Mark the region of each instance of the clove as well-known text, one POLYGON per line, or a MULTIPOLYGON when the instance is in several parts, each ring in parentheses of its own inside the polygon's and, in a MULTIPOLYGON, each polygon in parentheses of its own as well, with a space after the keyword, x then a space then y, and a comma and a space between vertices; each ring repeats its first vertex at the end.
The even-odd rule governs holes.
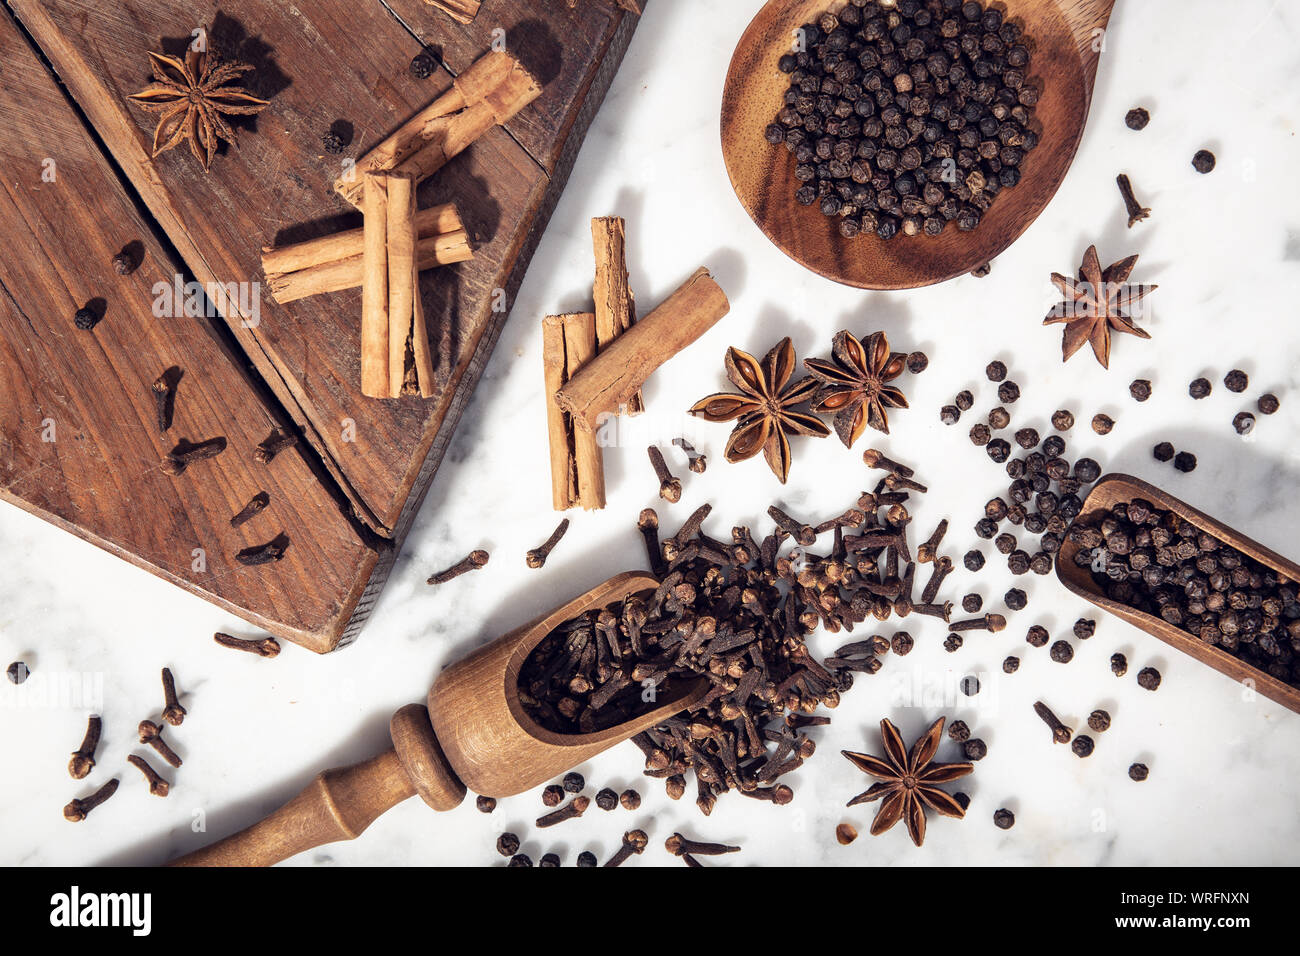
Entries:
POLYGON ((428 578, 427 584, 432 585, 444 584, 468 572, 479 569, 488 563, 490 556, 486 550, 474 550, 461 561, 443 571, 437 573, 428 578))
POLYGON ((269 495, 265 492, 259 492, 245 505, 243 509, 230 519, 231 527, 238 527, 250 520, 265 509, 269 504, 269 495))
POLYGON ((176 369, 168 369, 158 376, 151 386, 151 391, 155 400, 156 422, 158 430, 160 434, 166 433, 170 428, 173 420, 175 392, 178 377, 176 369))
POLYGON ((224 633, 219 632, 214 635, 214 641, 221 646, 254 654, 266 658, 275 658, 280 652, 280 646, 274 637, 268 637, 256 640, 240 639, 224 633))
POLYGON ((150 745, 168 764, 175 768, 179 768, 183 761, 167 743, 162 738, 163 728, 147 719, 141 721, 138 726, 139 737, 140 743, 150 745))
POLYGON ((662 499, 670 503, 675 503, 681 500, 682 486, 680 480, 673 476, 669 471, 661 451, 656 445, 650 445, 646 450, 657 477, 660 483, 659 494, 662 499))
POLYGON ((878 450, 868 449, 863 454, 863 462, 870 468, 888 471, 903 478, 913 478, 915 473, 912 468, 890 459, 878 450))
POLYGON ((297 444, 297 437, 293 434, 280 431, 276 429, 256 447, 253 456, 255 461, 264 464, 269 463, 278 453, 297 444))
POLYGON ((703 474, 707 468, 707 459, 705 455, 701 454, 684 438, 673 439, 673 444, 681 449, 688 457, 690 471, 697 474, 703 474))
POLYGON ((154 769, 144 758, 134 754, 127 757, 128 762, 139 769, 144 776, 149 786, 150 793, 156 796, 163 797, 169 796, 170 784, 162 777, 154 769))
POLYGON ((553 826, 570 819, 581 817, 587 809, 590 803, 590 799, 584 796, 579 795, 565 805, 537 819, 534 824, 539 828, 545 828, 553 826))
POLYGON ((657 513, 652 509, 648 508, 643 510, 639 516, 637 526, 643 538, 651 571, 656 577, 661 578, 668 572, 658 538, 659 521, 657 513))
POLYGON ((173 476, 180 476, 192 462, 215 458, 225 450, 228 441, 223 437, 216 437, 197 443, 192 443, 183 439, 162 459, 163 472, 173 476))
POLYGON ((938 548, 948 528, 948 519, 942 519, 928 540, 919 546, 917 552, 917 563, 930 563, 935 560, 938 548))
POLYGON ((957 632, 984 630, 993 633, 999 632, 1006 627, 1006 618, 996 613, 987 613, 982 616, 952 623, 948 626, 950 631, 957 632))
POLYGON ((161 676, 165 698, 165 705, 162 713, 164 721, 173 726, 180 726, 187 712, 185 708, 179 704, 173 675, 169 668, 162 668, 161 676))
POLYGON ((892 491, 915 491, 919 493, 928 493, 928 487, 910 478, 895 474, 890 474, 885 479, 885 487, 892 491))
POLYGON ((810 526, 797 521, 774 504, 767 509, 767 513, 772 519, 778 529, 788 535, 800 545, 806 547, 813 545, 817 538, 817 531, 810 526))
POLYGON ((539 569, 543 567, 550 553, 558 542, 562 539, 569 527, 570 523, 569 518, 564 518, 548 539, 542 545, 527 552, 526 559, 527 566, 532 569, 539 569))
POLYGON ((1150 207, 1142 207, 1135 197, 1129 177, 1125 174, 1119 174, 1116 181, 1125 204, 1128 217, 1128 227, 1130 228, 1138 222, 1145 220, 1150 216, 1151 211, 1150 207))
POLYGON ((275 538, 261 545, 252 546, 242 549, 236 553, 235 558, 240 564, 249 567, 257 566, 278 561, 283 557, 287 549, 288 541, 287 537, 282 533, 275 538))
POLYGON ((603 865, 607 867, 617 867, 627 860, 633 854, 642 854, 648 845, 648 836, 642 829, 628 831, 624 834, 622 844, 618 851, 603 865))
POLYGON ((66 819, 71 822, 81 822, 95 808, 107 800, 115 794, 119 786, 118 778, 113 778, 92 794, 85 798, 75 798, 65 806, 63 812, 66 819))
POLYGON ((87 776, 95 764, 94 754, 100 741, 102 722, 99 715, 91 715, 88 719, 88 725, 83 741, 77 751, 73 753, 68 765, 69 774, 74 779, 81 779, 87 776))
POLYGON ((1048 726, 1052 731, 1054 742, 1062 744, 1069 743, 1072 736, 1072 731, 1060 721, 1047 705, 1040 701, 1033 705, 1034 711, 1048 726))
POLYGON ((675 831, 665 842, 665 849, 676 857, 687 853, 702 856, 719 855, 741 851, 741 847, 715 843, 707 843, 695 841, 675 831))
POLYGON ((929 604, 934 602, 943 580, 953 569, 953 561, 945 555, 938 558, 933 562, 934 566, 931 575, 922 592, 921 599, 921 604, 929 604))

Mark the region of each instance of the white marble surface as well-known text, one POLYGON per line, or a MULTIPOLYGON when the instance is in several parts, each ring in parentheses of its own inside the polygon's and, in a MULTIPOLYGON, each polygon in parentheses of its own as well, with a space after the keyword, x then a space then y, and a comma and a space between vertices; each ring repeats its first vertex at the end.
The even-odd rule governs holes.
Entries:
MULTIPOLYGON (((918 527, 950 515, 947 551, 959 560, 984 502, 1007 480, 964 436, 975 415, 996 403, 981 370, 991 357, 1009 364, 1026 395, 1014 408, 1016 425, 1037 424, 1063 405, 1075 409, 1070 451, 1156 482, 1281 551, 1299 558, 1300 338, 1292 315, 1300 298, 1299 116, 1295 79, 1300 10, 1271 0, 1235 3, 1242 29, 1208 32, 1206 24, 1226 14, 1209 0, 1120 1, 1102 60, 1092 117, 1072 172, 1040 220, 994 266, 988 279, 967 278, 902 295, 842 289, 796 267, 760 236, 730 192, 718 145, 717 108, 728 56, 760 0, 652 0, 513 308, 514 313, 374 615, 356 645, 323 659, 289 645, 269 663, 215 648, 210 634, 248 631, 238 620, 12 507, 0 509, 0 658, 30 660, 36 672, 25 696, 0 686, 0 862, 15 864, 156 863, 251 822, 295 792, 319 769, 367 757, 385 742, 389 714, 421 697, 442 666, 616 570, 641 566, 638 509, 657 503, 644 445, 687 432, 711 456, 705 476, 686 476, 681 504, 659 509, 670 527, 705 500, 717 505, 711 529, 761 521, 766 504, 778 499, 799 515, 828 516, 850 505, 871 480, 857 454, 869 443, 916 464, 932 493, 917 508, 918 527), (632 283, 644 308, 707 263, 731 296, 733 312, 697 345, 666 366, 645 389, 651 410, 607 456, 609 506, 602 514, 575 514, 569 535, 543 572, 528 570, 523 553, 550 533, 538 317, 587 302, 591 263, 588 220, 608 213, 627 217, 632 283), (690 421, 686 405, 723 385, 722 352, 732 344, 757 352, 789 334, 801 356, 827 352, 832 333, 886 329, 897 349, 925 348, 933 360, 925 375, 903 380, 913 408, 894 413, 888 439, 868 439, 848 452, 835 441, 796 440, 792 476, 781 488, 759 459, 734 467, 720 460, 727 429, 690 421), (1038 326, 1053 298, 1050 271, 1069 271, 1095 240, 1105 262, 1141 252, 1134 281, 1154 282, 1152 340, 1117 339, 1108 374, 1086 354, 1061 367, 1058 330, 1038 326), (168 735, 186 760, 168 799, 150 797, 126 764, 134 726, 161 706, 157 672, 164 664, 176 672, 190 717, 168 735), (79 741, 88 707, 104 714, 105 740, 88 781, 67 778, 66 755, 79 741), (118 773, 123 791, 80 826, 62 820, 60 808, 118 773), (484 571, 434 590, 423 579, 471 549, 485 547, 494 555, 484 571), (1237 439, 1231 419, 1266 389, 1281 396, 1283 410, 1237 439), (1127 170, 1153 218, 1128 231, 1113 178, 1127 170), (1161 438, 1199 454, 1200 469, 1184 477, 1152 460, 1150 446, 1161 438), (957 428, 943 428, 937 409, 962 387, 976 391, 976 407, 957 428), (1246 395, 1232 396, 1219 383, 1237 365, 1252 375, 1246 395), (1156 395, 1144 405, 1133 403, 1126 386, 1135 377, 1151 378, 1156 395), (87 680, 91 695, 36 696, 39 688, 87 680), (1198 176, 1190 156, 1207 145, 1219 155, 1217 170, 1198 176), (1209 400, 1193 402, 1187 382, 1205 373, 1217 384, 1209 400), (1122 118, 1138 104, 1152 111, 1151 125, 1129 132, 1122 118), (1097 411, 1119 423, 1106 439, 1086 426, 1097 411)), ((791 781, 796 801, 784 809, 728 795, 708 819, 639 776, 640 756, 628 744, 580 768, 594 787, 635 785, 646 799, 639 813, 593 811, 553 833, 556 843, 530 827, 542 808, 536 793, 505 800, 490 818, 469 803, 449 815, 410 801, 384 816, 360 839, 296 857, 294 864, 492 864, 494 839, 505 827, 520 833, 531 856, 565 849, 565 864, 585 847, 606 855, 633 824, 651 831, 652 845, 639 864, 675 864, 661 843, 674 829, 745 845, 729 862, 750 864, 1143 864, 1300 863, 1300 719, 1121 622, 1098 614, 1097 636, 1080 646, 1067 667, 1022 639, 1031 623, 1067 637, 1071 623, 1088 609, 1053 578, 1022 579, 1029 608, 1003 634, 972 636, 956 655, 941 648, 946 631, 933 620, 910 625, 919 647, 872 679, 860 679, 828 727, 815 732, 820 752, 791 781), (933 820, 924 849, 912 847, 902 828, 843 849, 831 834, 842 820, 866 832, 873 807, 843 808, 869 782, 836 753, 843 748, 878 751, 877 721, 891 715, 910 739, 939 714, 964 718, 990 751, 963 788, 974 797, 965 821, 933 820), (1052 745, 1029 707, 1039 697, 1075 726, 1098 706, 1115 716, 1086 761, 1052 745), (967 672, 983 676, 984 690, 972 700, 943 689, 967 672), (1165 675, 1157 693, 1138 689, 1134 674, 1149 664, 1165 675), (1008 833, 994 828, 992 812, 1013 808, 1018 822, 1008 833), (1108 658, 1122 650, 1130 659, 1129 677, 1113 678, 1108 658), (1144 784, 1130 782, 1125 769, 1136 759, 1151 766, 1144 784), (1024 663, 1005 677, 999 663, 1010 652, 1024 663)), ((1013 581, 1000 559, 974 577, 958 570, 946 593, 982 590, 989 610, 1013 581)))

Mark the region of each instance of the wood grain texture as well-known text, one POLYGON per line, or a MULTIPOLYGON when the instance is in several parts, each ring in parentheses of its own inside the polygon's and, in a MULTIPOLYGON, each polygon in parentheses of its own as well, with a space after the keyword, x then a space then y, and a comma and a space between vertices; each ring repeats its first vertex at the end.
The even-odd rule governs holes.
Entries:
POLYGON ((242 370, 242 359, 226 352, 209 319, 155 314, 155 282, 171 288, 179 270, 151 233, 66 98, 8 14, 0 12, 0 60, 4 65, 0 112, 12 129, 40 130, 40 136, 11 136, 0 150, 0 232, 9 248, 23 253, 0 257, 0 497, 289 640, 323 652, 354 635, 371 604, 369 586, 391 563, 366 544, 338 501, 300 453, 290 449, 265 465, 254 463, 253 450, 279 423, 242 370), (183 438, 194 442, 217 437, 227 440, 225 452, 172 478, 160 469, 160 459, 183 438), (165 369, 181 372, 171 430, 159 434, 150 385, 165 369), (235 552, 285 533, 290 542, 282 561, 245 568, 234 561, 235 552), (91 332, 74 329, 72 312, 95 299, 104 316, 91 332), (236 530, 229 521, 259 491, 269 495, 270 505, 236 530), (129 244, 140 267, 128 277, 116 275, 110 260, 129 244), (194 549, 203 549, 204 563, 196 565, 194 549))
POLYGON ((435 734, 450 765, 471 791, 485 796, 504 797, 523 792, 553 778, 680 711, 688 709, 709 689, 706 681, 690 688, 681 696, 667 700, 634 720, 591 734, 562 735, 546 730, 531 721, 518 698, 518 679, 521 666, 538 643, 559 624, 587 610, 604 607, 631 594, 658 587, 658 580, 642 572, 628 572, 615 576, 537 620, 502 637, 442 671, 429 693, 428 706, 435 734))
POLYGON ((1021 20, 1033 53, 1028 76, 1042 91, 1032 122, 1040 137, 1039 146, 1025 159, 1021 183, 1000 193, 976 229, 965 233, 950 227, 937 237, 899 235, 888 241, 866 233, 851 240, 841 237, 836 222, 822 215, 818 206, 801 206, 795 200, 794 156, 787 148, 768 145, 763 134, 782 107, 790 79, 776 68, 779 57, 790 49, 792 32, 829 7, 825 0, 769 0, 746 30, 731 60, 723 97, 721 127, 724 158, 737 197, 760 230, 788 256, 820 275, 851 286, 883 290, 916 288, 963 275, 1000 254, 1028 228, 1056 193, 1078 149, 1090 105, 1099 54, 1093 43, 1093 30, 1105 28, 1115 0, 1008 0, 1002 6, 1008 19, 1021 20))
MULTIPOLYGON (((1075 565, 1074 557, 1081 547, 1067 537, 1057 558, 1057 576, 1071 592, 1110 612, 1236 681, 1247 682, 1263 696, 1300 714, 1300 690, 1250 665, 1224 650, 1204 643, 1196 637, 1156 616, 1144 613, 1107 597, 1088 569, 1075 565)), ((1097 515, 1122 502, 1127 503, 1134 498, 1143 498, 1160 508, 1172 511, 1195 526, 1293 581, 1300 581, 1300 566, 1147 482, 1122 474, 1111 474, 1100 479, 1086 498, 1081 515, 1075 520, 1094 523, 1097 515)))

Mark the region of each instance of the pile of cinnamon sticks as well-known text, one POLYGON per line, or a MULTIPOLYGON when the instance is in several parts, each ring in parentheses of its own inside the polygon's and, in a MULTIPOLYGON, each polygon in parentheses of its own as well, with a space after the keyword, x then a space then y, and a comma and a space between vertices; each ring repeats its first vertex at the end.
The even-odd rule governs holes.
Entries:
MULTIPOLYGON (((540 94, 541 87, 512 54, 494 49, 453 80, 453 86, 373 148, 333 184, 336 192, 363 212, 362 228, 263 252, 263 267, 273 298, 284 304, 310 295, 362 287, 361 354, 361 391, 367 397, 388 398, 416 395, 427 398, 435 394, 434 363, 418 288, 420 271, 467 260, 473 257, 469 236, 453 203, 417 210, 416 188, 496 125, 503 125, 540 94)), ((454 4, 472 19, 477 3, 454 4)))
POLYGON ((543 357, 554 509, 562 511, 577 506, 591 511, 605 507, 603 453, 596 433, 605 414, 636 414, 645 410, 640 387, 659 366, 702 335, 729 311, 729 302, 706 268, 698 270, 689 280, 640 322, 636 321, 635 299, 628 282, 624 220, 613 216, 591 220, 595 258, 594 312, 547 316, 543 321, 543 357))

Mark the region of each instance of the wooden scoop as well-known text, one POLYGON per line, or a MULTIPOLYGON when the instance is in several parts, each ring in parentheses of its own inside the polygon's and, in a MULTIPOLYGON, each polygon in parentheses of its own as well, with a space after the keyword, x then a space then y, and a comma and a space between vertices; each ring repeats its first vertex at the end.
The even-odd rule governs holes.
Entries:
POLYGON ((1103 34, 1115 0, 1007 0, 999 5, 1008 20, 1019 21, 1031 51, 1029 78, 1042 91, 1032 119, 1040 143, 1024 160, 1021 182, 1001 191, 977 228, 963 233, 952 224, 938 237, 898 235, 888 242, 866 234, 847 240, 839 234, 838 219, 824 217, 817 205, 800 206, 795 199, 794 157, 786 147, 768 145, 763 133, 783 106, 790 79, 776 68, 779 57, 791 49, 794 31, 829 9, 840 10, 846 3, 823 0, 769 0, 750 24, 733 55, 724 91, 721 122, 723 153, 731 181, 740 201, 760 229, 787 255, 822 276, 859 288, 886 290, 916 288, 960 276, 997 257, 1031 225, 1057 191, 1076 153, 1090 107, 1103 34))
POLYGON ((484 796, 503 797, 522 792, 552 779, 584 761, 691 706, 707 693, 707 680, 629 722, 593 734, 561 735, 542 729, 528 717, 518 698, 518 672, 538 643, 559 624, 593 608, 603 608, 632 594, 658 587, 658 580, 643 573, 631 572, 618 575, 537 620, 502 637, 442 671, 423 704, 409 704, 395 713, 390 724, 393 748, 360 764, 323 771, 301 793, 263 820, 212 845, 175 860, 171 866, 258 866, 274 864, 315 846, 355 838, 386 810, 417 794, 434 810, 450 810, 462 803, 468 788, 484 796))

